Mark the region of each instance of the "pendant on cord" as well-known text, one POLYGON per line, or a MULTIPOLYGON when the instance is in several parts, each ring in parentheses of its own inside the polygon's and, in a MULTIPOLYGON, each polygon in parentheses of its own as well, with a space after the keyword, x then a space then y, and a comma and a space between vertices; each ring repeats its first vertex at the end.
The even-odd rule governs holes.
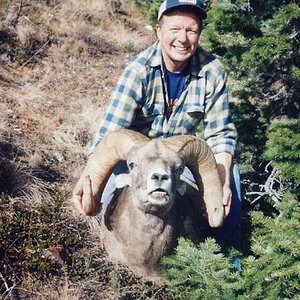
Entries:
POLYGON ((167 107, 167 109, 166 114, 168 120, 171 115, 173 111, 175 105, 176 99, 169 99, 167 107))

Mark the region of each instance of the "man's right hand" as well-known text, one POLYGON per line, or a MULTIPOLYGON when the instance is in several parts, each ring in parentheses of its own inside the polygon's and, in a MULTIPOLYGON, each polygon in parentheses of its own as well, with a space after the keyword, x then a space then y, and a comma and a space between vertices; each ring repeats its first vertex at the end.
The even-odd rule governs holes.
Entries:
POLYGON ((82 214, 90 216, 94 216, 98 214, 100 212, 102 204, 101 204, 100 200, 95 197, 94 196, 92 186, 92 181, 90 176, 88 175, 83 174, 77 182, 73 191, 72 200, 75 206, 82 214))

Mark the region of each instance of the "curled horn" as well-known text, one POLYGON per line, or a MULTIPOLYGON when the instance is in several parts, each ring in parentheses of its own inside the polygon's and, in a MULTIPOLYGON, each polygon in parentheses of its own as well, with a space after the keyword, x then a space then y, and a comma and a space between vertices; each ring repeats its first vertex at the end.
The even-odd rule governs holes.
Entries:
POLYGON ((135 147, 147 142, 149 139, 140 133, 125 129, 121 129, 108 133, 90 156, 87 162, 87 164, 82 177, 85 182, 86 187, 82 199, 82 210, 85 215, 91 215, 89 216, 97 215, 101 209, 101 204, 100 202, 103 191, 108 179, 112 173, 113 169, 117 163, 123 160, 126 160, 128 155, 132 150, 135 147), (87 179, 90 181, 86 184, 87 179))
POLYGON ((205 204, 209 223, 211 227, 218 227, 222 226, 224 219, 223 194, 222 186, 214 156, 208 145, 202 140, 194 136, 174 136, 165 140, 166 146, 179 153, 184 163, 192 172, 200 191, 202 191, 204 203, 205 204))

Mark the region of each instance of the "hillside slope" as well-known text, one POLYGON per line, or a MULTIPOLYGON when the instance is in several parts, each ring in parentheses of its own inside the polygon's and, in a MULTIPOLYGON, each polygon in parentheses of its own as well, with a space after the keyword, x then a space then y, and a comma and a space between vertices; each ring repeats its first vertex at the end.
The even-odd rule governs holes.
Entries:
POLYGON ((124 268, 114 266, 107 260, 86 219, 78 215, 70 203, 70 193, 86 161, 87 143, 92 138, 110 95, 123 68, 136 53, 154 41, 154 34, 145 29, 146 22, 131 1, 105 0, 14 0, 0 3, 0 194, 0 295, 5 299, 123 299, 145 299, 149 296, 159 299, 166 298, 162 289, 142 282, 124 268))

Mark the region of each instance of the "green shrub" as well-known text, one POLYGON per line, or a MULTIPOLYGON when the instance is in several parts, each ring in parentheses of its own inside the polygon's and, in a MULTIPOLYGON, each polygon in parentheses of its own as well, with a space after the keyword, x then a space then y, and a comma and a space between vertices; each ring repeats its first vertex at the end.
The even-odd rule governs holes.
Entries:
POLYGON ((234 299, 234 293, 233 293, 237 278, 237 274, 230 263, 229 259, 224 257, 224 255, 220 252, 220 248, 213 239, 208 239, 202 244, 195 246, 191 241, 181 238, 179 242, 176 252, 173 256, 164 258, 163 261, 165 275, 170 279, 170 283, 168 286, 168 291, 178 299, 189 299, 187 300, 198 299, 208 300, 215 299, 234 299))
POLYGON ((252 247, 253 255, 243 260, 243 270, 240 277, 237 291, 238 299, 255 299, 260 300, 271 299, 298 299, 300 290, 299 281, 300 271, 299 267, 300 253, 300 242, 299 238, 300 226, 300 209, 299 202, 290 194, 286 193, 282 201, 277 203, 276 207, 279 213, 272 217, 263 215, 263 212, 253 212, 251 213, 254 230, 252 234, 252 247))
POLYGON ((296 193, 296 195, 300 196, 300 121, 296 119, 285 119, 274 121, 271 125, 268 132, 268 138, 263 156, 265 160, 271 161, 273 167, 277 169, 282 180, 287 181, 290 185, 292 191, 296 193))
POLYGON ((196 246, 187 240, 181 239, 174 255, 168 258, 164 258, 163 262, 165 273, 170 280, 168 291, 178 299, 229 300, 235 299, 242 300, 246 299, 257 300, 296 299, 300 291, 299 281, 300 271, 299 267, 300 253, 300 242, 299 238, 300 226, 300 205, 291 194, 285 194, 284 199, 276 204, 277 213, 272 216, 265 216, 263 212, 257 211, 251 213, 254 229, 251 240, 252 255, 242 259, 242 271, 237 274, 230 263, 232 255, 225 255, 221 253, 219 248, 213 240, 209 239, 203 244, 196 246))

